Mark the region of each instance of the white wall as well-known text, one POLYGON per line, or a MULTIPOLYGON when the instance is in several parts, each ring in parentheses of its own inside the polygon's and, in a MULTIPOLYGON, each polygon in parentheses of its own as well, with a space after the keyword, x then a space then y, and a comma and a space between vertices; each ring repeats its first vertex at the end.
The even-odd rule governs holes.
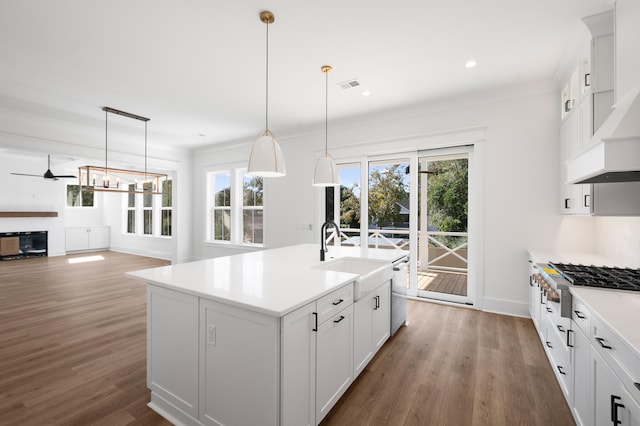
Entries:
MULTIPOLYGON (((443 131, 455 131, 479 126, 486 128, 482 168, 484 181, 480 194, 484 223, 480 224, 484 239, 481 243, 483 261, 481 281, 484 291, 477 303, 485 309, 527 316, 527 263, 526 250, 533 247, 559 249, 594 248, 593 222, 582 218, 564 218, 559 215, 559 118, 556 86, 551 81, 538 84, 479 93, 357 119, 330 124, 329 150, 337 155, 349 145, 367 155, 403 149, 418 140, 441 141, 436 135, 443 131)), ((266 240, 269 248, 307 242, 318 242, 318 190, 310 185, 315 153, 322 148, 324 140, 323 128, 314 131, 279 137, 287 162, 287 177, 270 179, 266 188, 266 240), (313 231, 296 231, 296 224, 314 223, 313 231)), ((249 144, 218 150, 211 148, 198 150, 194 155, 194 257, 210 257, 229 254, 231 250, 203 244, 205 212, 204 167, 215 163, 246 161, 249 144)))
POLYGON ((596 251, 619 262, 620 264, 635 268, 640 268, 640 217, 601 217, 594 218, 596 233, 596 251))
MULTIPOLYGON (((0 210, 45 210, 58 212, 59 218, 0 219, 0 231, 49 230, 49 255, 64 255, 64 228, 70 226, 111 225, 111 243, 113 249, 132 253, 169 259, 175 263, 191 259, 191 158, 189 150, 179 147, 179 143, 174 147, 148 145, 148 170, 170 173, 174 180, 174 218, 173 228, 174 238, 169 239, 140 236, 123 236, 121 194, 96 193, 96 208, 66 208, 65 180, 49 181, 38 178, 22 177, 10 175, 10 171, 43 174, 46 169, 47 153, 52 155, 52 171, 58 174, 77 174, 77 167, 81 165, 102 165, 104 161, 104 123, 103 119, 91 120, 82 120, 75 116, 61 112, 54 118, 29 114, 0 105, 0 210)), ((131 141, 127 136, 127 129, 120 129, 125 135, 121 140, 117 140, 118 132, 109 143, 109 166, 142 170, 144 165, 144 140, 131 141)))

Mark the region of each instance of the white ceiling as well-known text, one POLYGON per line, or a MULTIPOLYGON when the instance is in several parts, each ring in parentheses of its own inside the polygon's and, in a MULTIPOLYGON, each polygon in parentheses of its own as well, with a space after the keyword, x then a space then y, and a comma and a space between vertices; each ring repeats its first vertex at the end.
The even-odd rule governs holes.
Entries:
POLYGON ((612 8, 603 0, 451 0, 436 2, 428 0, 401 0, 394 2, 375 0, 329 0, 313 3, 302 0, 243 0, 218 2, 210 0, 111 0, 102 2, 82 0, 2 0, 0 7, 0 106, 43 115, 99 123, 105 115, 100 109, 104 105, 152 118, 149 123, 150 145, 157 141, 193 146, 253 137, 265 127, 265 63, 266 25, 259 21, 260 10, 273 10, 277 21, 269 27, 270 53, 270 129, 277 134, 324 122, 325 81, 319 67, 330 64, 329 119, 345 118, 438 99, 450 95, 553 78, 563 54, 580 28, 579 18, 612 8), (361 88, 344 91, 335 84, 355 78, 373 94, 364 98, 361 88), (466 69, 464 65, 471 57, 479 62, 475 69, 466 69))

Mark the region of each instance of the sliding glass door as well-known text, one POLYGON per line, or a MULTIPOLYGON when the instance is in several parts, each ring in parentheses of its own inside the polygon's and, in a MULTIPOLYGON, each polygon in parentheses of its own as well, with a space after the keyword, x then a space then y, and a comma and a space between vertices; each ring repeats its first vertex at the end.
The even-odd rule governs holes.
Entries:
POLYGON ((366 244, 370 248, 403 250, 409 254, 411 262, 408 279, 408 295, 416 297, 468 304, 473 304, 475 296, 473 269, 469 267, 469 259, 473 254, 473 238, 469 218, 473 211, 469 203, 472 187, 468 184, 473 162, 473 146, 458 147, 363 158, 339 163, 340 187, 326 189, 326 220, 335 220, 340 226, 340 237, 330 235, 328 243, 359 247, 366 244))

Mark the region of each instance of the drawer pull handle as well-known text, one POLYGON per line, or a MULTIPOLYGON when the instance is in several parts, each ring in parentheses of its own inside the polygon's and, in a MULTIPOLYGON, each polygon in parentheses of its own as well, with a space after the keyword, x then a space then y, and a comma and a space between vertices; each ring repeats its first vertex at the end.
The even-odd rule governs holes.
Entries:
POLYGON ((622 424, 621 420, 618 417, 618 408, 625 408, 625 406, 624 405, 617 402, 616 401, 621 399, 619 396, 611 395, 611 420, 613 424, 613 425, 617 425, 622 424))
POLYGON ((338 323, 342 321, 342 320, 346 317, 341 315, 339 319, 333 321, 334 323, 338 323))
POLYGON ((564 328, 560 325, 557 325, 558 330, 563 333, 565 332, 564 328))
POLYGON ((567 329, 566 342, 567 347, 574 347, 570 342, 570 334, 573 333, 573 330, 569 329, 568 331, 567 329))
POLYGON ((562 366, 557 366, 557 368, 560 374, 565 375, 566 375, 566 374, 563 369, 562 366))
POLYGON ((343 300, 345 299, 339 299, 338 301, 334 302, 331 303, 335 306, 336 306, 345 301, 343 300))
POLYGON ((574 312, 579 319, 585 319, 585 317, 580 311, 576 310, 574 310, 574 312))
POLYGON ((599 337, 595 337, 595 338, 601 346, 602 348, 607 349, 612 349, 612 347, 604 343, 605 339, 599 337))
POLYGON ((640 390, 640 383, 636 382, 634 382, 635 387, 639 390, 640 390))
POLYGON ((552 349, 553 348, 552 344, 548 341, 546 341, 547 348, 548 347, 552 349))
POLYGON ((548 307, 546 309, 548 313, 551 313, 552 311, 552 309, 548 307))

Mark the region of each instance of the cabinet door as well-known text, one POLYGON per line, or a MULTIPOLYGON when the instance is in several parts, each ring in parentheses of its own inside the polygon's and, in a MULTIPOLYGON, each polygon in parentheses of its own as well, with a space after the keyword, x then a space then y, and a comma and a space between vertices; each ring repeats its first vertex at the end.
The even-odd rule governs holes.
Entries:
MULTIPOLYGON (((620 404, 627 405, 622 399, 622 384, 620 381, 606 364, 601 356, 595 351, 591 351, 591 357, 594 375, 593 381, 595 392, 595 425, 609 425, 614 424, 612 419, 616 416, 620 419, 624 418, 623 409, 615 404, 620 404)), ((623 425, 629 425, 629 423, 621 423, 623 425)))
POLYGON ((315 426, 316 349, 316 334, 313 330, 316 326, 315 322, 316 314, 316 303, 313 302, 285 316, 282 321, 282 359, 281 363, 282 373, 282 380, 281 389, 282 395, 281 414, 283 426, 293 425, 298 426, 304 425, 315 426))
POLYGON ((94 249, 109 248, 110 244, 110 226, 98 226, 96 227, 92 227, 88 229, 89 240, 88 249, 94 249))
POLYGON ((370 294, 357 301, 354 305, 354 366, 355 370, 354 374, 354 378, 358 376, 364 369, 373 356, 373 347, 372 343, 373 337, 373 320, 372 311, 376 304, 376 298, 370 294))
POLYGON ((279 330, 277 318, 215 302, 201 299, 200 304, 200 377, 199 420, 205 425, 222 425, 265 426, 278 424, 279 398, 279 330))
POLYGON ((316 375, 317 379, 316 386, 316 423, 320 422, 343 394, 353 381, 353 304, 346 308, 319 326, 317 336, 317 355, 316 362, 317 368, 316 375))
POLYGON ((71 228, 65 228, 65 250, 68 252, 74 251, 87 250, 89 246, 88 243, 88 228, 84 227, 75 227, 71 228))
POLYGON ((386 342, 390 335, 390 283, 388 280, 387 282, 374 291, 377 303, 373 311, 373 339, 372 343, 374 348, 374 354, 386 342))
POLYGON ((198 417, 198 297, 155 286, 148 284, 147 293, 147 386, 155 394, 194 418, 198 417))
POLYGON ((579 426, 594 426, 593 419, 594 415, 593 408, 593 389, 591 377, 591 351, 590 340, 581 330, 576 323, 572 323, 572 333, 574 337, 573 344, 573 363, 572 363, 574 382, 573 388, 574 400, 574 416, 579 426))

